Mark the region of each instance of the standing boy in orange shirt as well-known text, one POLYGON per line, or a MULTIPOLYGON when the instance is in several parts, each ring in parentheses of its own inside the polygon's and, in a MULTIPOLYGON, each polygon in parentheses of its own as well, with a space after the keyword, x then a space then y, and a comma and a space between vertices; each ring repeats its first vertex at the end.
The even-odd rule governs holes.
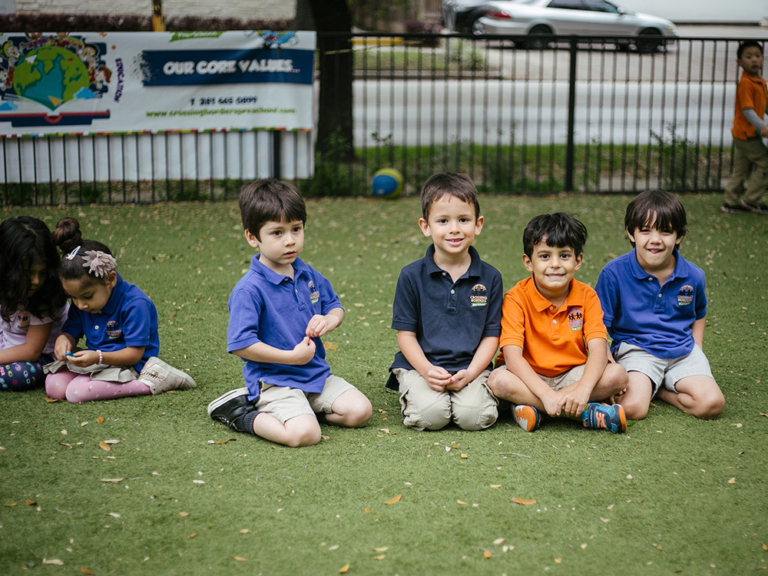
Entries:
POLYGON ((735 151, 733 175, 725 191, 724 203, 721 207, 721 212, 742 213, 754 212, 761 214, 768 214, 768 206, 761 200, 768 184, 768 151, 761 138, 768 138, 768 127, 763 121, 763 116, 768 109, 768 92, 765 79, 760 75, 763 61, 763 49, 757 41, 745 41, 740 44, 737 51, 737 63, 743 70, 736 92, 734 124, 732 131, 735 151), (743 183, 749 176, 749 186, 742 196, 743 183), (750 170, 753 164, 755 168, 750 178, 750 170))
POLYGON ((505 364, 492 372, 487 384, 496 396, 516 404, 514 415, 518 424, 528 432, 539 428, 541 410, 552 416, 564 416, 580 420, 585 427, 610 430, 618 434, 626 430, 626 419, 622 406, 599 403, 623 391, 629 382, 626 372, 619 364, 608 363, 607 336, 600 302, 593 288, 574 279, 574 274, 581 266, 587 234, 585 226, 569 214, 557 213, 537 216, 528 223, 523 236, 524 252, 523 263, 532 276, 520 282, 504 295, 502 314, 501 354, 497 360, 505 364))

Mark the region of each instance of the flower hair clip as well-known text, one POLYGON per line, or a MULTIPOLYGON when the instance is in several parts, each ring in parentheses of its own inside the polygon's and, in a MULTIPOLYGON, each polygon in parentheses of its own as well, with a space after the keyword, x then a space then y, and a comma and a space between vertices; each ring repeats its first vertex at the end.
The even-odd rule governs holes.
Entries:
POLYGON ((74 259, 81 247, 82 246, 77 246, 77 247, 68 254, 67 254, 65 258, 70 261, 74 259))
POLYGON ((84 262, 83 267, 88 268, 88 272, 100 278, 104 277, 116 268, 117 263, 113 256, 101 251, 86 251, 82 257, 84 262))

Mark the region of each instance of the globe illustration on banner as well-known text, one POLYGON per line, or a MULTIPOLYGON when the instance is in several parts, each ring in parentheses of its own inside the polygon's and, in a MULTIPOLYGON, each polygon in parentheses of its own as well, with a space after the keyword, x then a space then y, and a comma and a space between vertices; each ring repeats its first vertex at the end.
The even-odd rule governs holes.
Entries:
POLYGON ((88 70, 82 60, 70 50, 54 46, 42 46, 24 55, 23 61, 16 65, 13 80, 13 86, 16 94, 24 98, 41 104, 53 111, 67 101, 74 99, 75 95, 83 88, 87 89, 90 83, 88 70))

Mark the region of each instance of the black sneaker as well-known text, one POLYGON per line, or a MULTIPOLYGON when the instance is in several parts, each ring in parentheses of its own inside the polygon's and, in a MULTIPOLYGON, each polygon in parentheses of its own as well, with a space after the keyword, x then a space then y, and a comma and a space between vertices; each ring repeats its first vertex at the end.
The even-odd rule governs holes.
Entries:
POLYGON ((747 207, 743 205, 739 204, 736 205, 722 204, 720 208, 721 212, 728 213, 737 213, 744 214, 751 213, 751 210, 747 207))
POLYGON ((743 199, 741 202, 742 207, 751 212, 759 214, 764 214, 762 215, 768 214, 768 206, 764 203, 752 204, 746 203, 743 199))
POLYGON ((256 410, 254 404, 248 400, 249 390, 244 387, 238 389, 232 390, 210 402, 207 409, 208 415, 214 420, 222 423, 232 429, 238 432, 250 432, 250 430, 243 429, 237 424, 242 422, 241 417, 256 410))

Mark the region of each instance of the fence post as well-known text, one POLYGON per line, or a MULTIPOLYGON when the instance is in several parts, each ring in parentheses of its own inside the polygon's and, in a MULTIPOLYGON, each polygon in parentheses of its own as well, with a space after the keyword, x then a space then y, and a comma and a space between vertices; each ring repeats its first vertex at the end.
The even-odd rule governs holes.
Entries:
POLYGON ((273 147, 273 152, 272 157, 273 161, 272 172, 272 177, 278 180, 282 179, 281 170, 282 159, 281 154, 281 131, 277 130, 272 131, 273 137, 272 141, 273 147))
POLYGON ((569 39, 569 52, 570 56, 569 77, 567 138, 565 177, 565 192, 572 192, 574 189, 574 138, 576 87, 577 55, 578 46, 576 37, 572 35, 569 39))

